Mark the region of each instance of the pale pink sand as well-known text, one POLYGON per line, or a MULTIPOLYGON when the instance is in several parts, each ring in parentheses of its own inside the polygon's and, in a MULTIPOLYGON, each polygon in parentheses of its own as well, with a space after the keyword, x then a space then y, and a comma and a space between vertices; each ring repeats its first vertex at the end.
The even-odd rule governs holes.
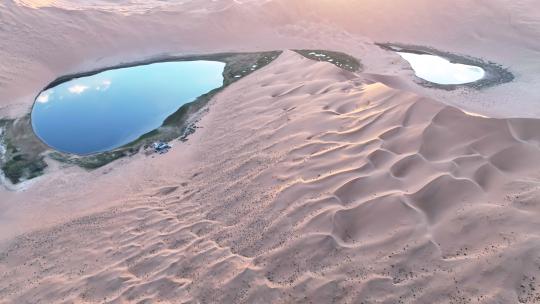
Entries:
POLYGON ((66 11, 57 7, 33 9, 3 1, 0 8, 2 14, 0 75, 1 113, 15 115, 26 112, 36 92, 58 75, 168 52, 275 49, 305 47, 345 50, 363 60, 367 72, 353 75, 327 63, 314 62, 288 51, 270 65, 226 89, 212 101, 199 129, 186 144, 177 144, 169 154, 153 158, 141 154, 89 173, 76 168, 58 168, 15 192, 0 190, 0 303, 169 303, 539 303, 540 232, 540 120, 521 118, 485 118, 468 115, 447 103, 486 115, 537 117, 539 112, 533 89, 540 63, 532 58, 537 52, 538 10, 531 1, 502 2, 410 1, 424 5, 414 16, 396 1, 275 1, 264 4, 217 1, 202 10, 190 1, 182 11, 125 15, 97 10, 66 11), (389 40, 426 45, 492 59, 511 66, 517 81, 481 92, 450 92, 429 90, 416 85, 412 73, 399 58, 372 45, 369 40, 389 40), (457 22, 455 27, 442 26, 448 20, 457 22))

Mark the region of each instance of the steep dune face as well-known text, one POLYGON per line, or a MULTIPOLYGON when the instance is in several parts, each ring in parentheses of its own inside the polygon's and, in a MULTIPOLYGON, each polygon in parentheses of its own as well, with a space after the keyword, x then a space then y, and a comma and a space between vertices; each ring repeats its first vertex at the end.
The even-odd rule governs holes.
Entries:
MULTIPOLYGON (((371 80, 373 75, 354 75, 329 64, 311 61, 288 51, 274 63, 226 89, 213 102, 193 140, 194 165, 185 171, 185 178, 171 178, 154 187, 142 187, 118 207, 45 230, 19 237, 0 256, 0 298, 7 303, 71 301, 138 302, 266 303, 270 302, 437 303, 468 303, 471 299, 483 303, 533 303, 540 299, 536 279, 540 274, 538 233, 540 226, 540 170, 533 165, 540 161, 539 137, 532 130, 540 128, 539 120, 481 118, 470 116, 456 109, 406 91, 400 91, 371 80)), ((182 168, 172 155, 167 169, 182 168)))

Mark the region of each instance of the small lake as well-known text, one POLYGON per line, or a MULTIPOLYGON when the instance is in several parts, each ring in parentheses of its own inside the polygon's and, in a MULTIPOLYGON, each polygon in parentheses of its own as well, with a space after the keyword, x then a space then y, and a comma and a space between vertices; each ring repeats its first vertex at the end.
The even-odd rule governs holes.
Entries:
POLYGON ((211 61, 181 61, 177 62, 164 62, 109 70, 85 77, 77 78, 60 84, 44 91, 37 97, 32 112, 32 126, 38 137, 51 147, 60 151, 83 155, 108 151, 130 143, 148 132, 160 127, 166 118, 175 112, 183 105, 210 91, 223 85, 223 71, 226 63, 211 61))
POLYGON ((397 52, 401 57, 408 61, 418 77, 431 82, 443 85, 453 85, 464 84, 474 82, 484 78, 486 72, 481 67, 456 63, 453 63, 443 57, 427 54, 419 54, 404 52, 397 52))

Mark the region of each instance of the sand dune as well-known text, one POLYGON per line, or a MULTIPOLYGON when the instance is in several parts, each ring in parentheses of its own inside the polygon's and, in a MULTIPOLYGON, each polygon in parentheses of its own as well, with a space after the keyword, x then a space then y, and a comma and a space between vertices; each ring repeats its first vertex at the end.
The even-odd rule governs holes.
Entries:
MULTIPOLYGON (((539 120, 530 119, 498 119, 470 116, 457 109, 410 92, 394 89, 373 80, 372 76, 346 72, 330 64, 312 61, 287 51, 273 63, 219 94, 186 149, 156 160, 144 170, 149 175, 159 172, 159 184, 132 180, 133 192, 115 207, 15 238, 0 255, 0 302, 11 303, 101 302, 170 303, 495 303, 534 303, 540 301, 536 279, 540 276, 539 244, 540 212, 540 172, 534 165, 540 161, 539 120), (182 159, 188 150, 193 167, 183 167, 182 159), (162 169, 167 162, 169 169, 178 168, 174 173, 162 169)), ((141 166, 139 161, 131 161, 114 171, 127 172, 141 166)), ((96 177, 98 183, 116 178, 103 175, 96 177)))
POLYGON ((141 153, 90 172, 52 162, 49 173, 10 192, 0 187, 0 303, 494 303, 540 303, 540 203, 540 111, 537 86, 540 80, 540 10, 535 0, 506 1, 277 0, 162 1, 58 0, 0 0, 0 118, 25 116, 39 91, 58 76, 167 55, 298 49, 327 49, 349 53, 362 61, 363 70, 353 74, 326 63, 312 61, 288 50, 270 65, 233 84, 215 97, 205 111, 196 133, 165 155, 153 157, 141 153), (499 63, 517 76, 513 82, 481 90, 437 90, 421 86, 408 65, 396 54, 383 50, 373 42, 394 42, 431 47, 499 63))

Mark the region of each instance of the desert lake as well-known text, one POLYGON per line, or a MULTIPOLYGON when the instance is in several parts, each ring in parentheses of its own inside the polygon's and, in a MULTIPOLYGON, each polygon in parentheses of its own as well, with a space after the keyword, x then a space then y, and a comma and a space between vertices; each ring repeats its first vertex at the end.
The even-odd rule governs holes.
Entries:
POLYGON ((191 61, 163 62, 108 70, 91 75, 72 79, 47 89, 38 95, 32 111, 32 126, 37 136, 49 146, 59 151, 81 155, 85 155, 107 151, 120 147, 159 127, 167 117, 175 112, 183 105, 210 91, 223 85, 223 71, 226 63, 214 61, 202 61, 191 61))
POLYGON ((427 81, 443 85, 454 85, 470 83, 482 79, 485 75, 485 71, 481 67, 457 63, 454 63, 447 59, 439 56, 428 54, 420 54, 405 52, 397 52, 401 57, 408 61, 418 77, 427 81))

